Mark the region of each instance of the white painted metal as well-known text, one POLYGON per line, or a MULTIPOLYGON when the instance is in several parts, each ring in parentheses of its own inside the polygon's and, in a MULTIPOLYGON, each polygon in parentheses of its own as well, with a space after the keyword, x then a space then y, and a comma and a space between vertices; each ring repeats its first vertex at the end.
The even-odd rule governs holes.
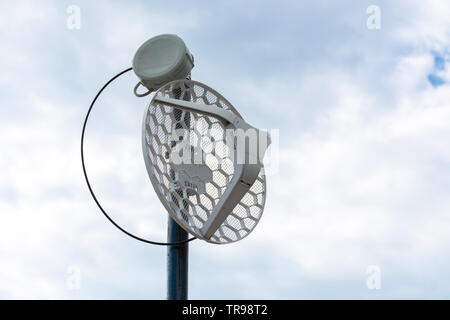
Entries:
POLYGON ((157 89, 164 84, 177 79, 185 79, 189 74, 194 65, 194 58, 181 38, 173 34, 164 34, 152 38, 141 45, 135 54, 132 65, 135 73, 141 81, 135 86, 135 94, 138 96, 143 96, 157 89), (138 94, 137 89, 142 83, 149 91, 143 94, 138 94))
MULTIPOLYGON (((228 243, 242 239, 252 231, 261 217, 265 203, 266 187, 262 157, 270 141, 267 133, 251 126, 245 122, 236 110, 224 97, 204 84, 189 80, 176 80, 163 86, 156 92, 145 113, 143 125, 143 146, 144 158, 150 179, 159 198, 169 213, 180 226, 198 238, 214 243, 228 243), (235 134, 239 128, 244 131, 249 129, 256 130, 259 144, 260 138, 268 140, 262 151, 248 146, 244 148, 243 159, 258 159, 255 163, 239 162, 239 154, 233 153, 227 145, 227 135, 230 131, 235 134), (178 152, 199 155, 202 161, 198 163, 175 163, 173 156, 178 152), (181 136, 177 133, 177 129, 185 129, 181 136), (177 149, 177 145, 183 145, 182 151, 177 149), (208 145, 212 145, 213 149, 207 149, 208 145), (184 143, 179 142, 182 135, 184 143)), ((246 136, 234 135, 232 147, 245 142, 246 136)))

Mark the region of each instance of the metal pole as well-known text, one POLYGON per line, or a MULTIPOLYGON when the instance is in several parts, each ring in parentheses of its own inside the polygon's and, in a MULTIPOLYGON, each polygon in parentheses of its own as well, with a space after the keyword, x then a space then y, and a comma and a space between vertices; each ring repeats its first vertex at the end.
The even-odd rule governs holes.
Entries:
MULTIPOLYGON (((185 244, 168 246, 167 257, 167 271, 168 275, 167 284, 167 300, 186 300, 188 296, 188 243, 183 243, 185 244)), ((183 229, 169 216, 168 225, 168 242, 182 241, 188 239, 188 233, 183 229)))
MULTIPOLYGON (((187 300, 188 296, 188 243, 183 243, 185 244, 168 246, 167 257, 167 271, 168 275, 167 282, 167 300, 187 300)), ((168 242, 176 242, 186 240, 188 239, 188 233, 183 229, 169 216, 168 223, 168 242)), ((188 90, 181 98, 181 88, 172 90, 175 98, 180 98, 184 100, 190 101, 190 94, 188 90)), ((189 211, 189 205, 184 199, 180 204, 175 195, 171 195, 173 200, 180 207, 182 206, 185 210, 189 211)), ((175 120, 179 121, 182 119, 183 113, 180 109, 174 109, 174 116, 175 120)), ((187 113, 182 121, 183 121, 188 129, 190 126, 190 113, 187 113)), ((175 181, 175 173, 172 169, 170 173, 172 181, 175 181)), ((178 122, 174 129, 181 129, 182 127, 179 122, 178 122)), ((176 191, 181 197, 182 191, 177 189, 176 191)), ((177 143, 173 141, 172 143, 172 147, 177 143)))

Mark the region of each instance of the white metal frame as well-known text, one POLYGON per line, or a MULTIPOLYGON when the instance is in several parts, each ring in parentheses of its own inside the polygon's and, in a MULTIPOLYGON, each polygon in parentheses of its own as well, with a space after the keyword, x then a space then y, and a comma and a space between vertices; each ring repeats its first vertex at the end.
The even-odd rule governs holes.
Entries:
MULTIPOLYGON (((242 129, 244 132, 251 128, 257 132, 258 146, 260 145, 259 140, 261 136, 265 136, 267 142, 264 149, 259 154, 255 154, 250 155, 250 148, 245 147, 245 155, 244 159, 258 159, 257 163, 253 164, 247 163, 235 163, 235 172, 229 186, 215 207, 209 218, 201 230, 202 234, 206 239, 210 238, 225 220, 249 189, 256 179, 261 169, 263 159, 259 159, 259 155, 263 155, 270 143, 270 136, 266 131, 260 130, 250 125, 243 119, 230 112, 215 106, 169 98, 167 97, 155 96, 154 101, 163 103, 184 110, 198 113, 216 118, 222 121, 227 129, 242 129)), ((246 139, 238 135, 236 139, 246 139)), ((241 141, 244 146, 246 142, 241 141)), ((235 145, 239 142, 235 141, 235 145)))

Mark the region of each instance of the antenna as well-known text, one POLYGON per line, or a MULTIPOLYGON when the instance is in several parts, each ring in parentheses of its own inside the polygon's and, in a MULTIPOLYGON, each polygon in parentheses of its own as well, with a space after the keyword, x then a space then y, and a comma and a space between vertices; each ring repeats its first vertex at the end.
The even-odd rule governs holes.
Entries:
POLYGON ((232 105, 220 94, 206 85, 192 80, 183 79, 171 82, 158 89, 150 102, 144 117, 142 138, 144 158, 149 177, 159 198, 173 219, 183 228, 197 238, 213 243, 222 244, 238 241, 247 236, 254 228, 261 217, 265 203, 266 183, 263 166, 256 152, 257 148, 252 148, 243 140, 253 134, 254 140, 249 142, 264 148, 259 152, 263 155, 270 141, 268 134, 247 124, 232 105), (237 150, 238 145, 242 146, 241 150, 237 150), (249 163, 252 157, 254 163, 249 163))
POLYGON ((270 143, 269 134, 248 124, 228 100, 209 86, 191 79, 191 71, 194 66, 194 58, 181 38, 175 35, 163 34, 150 39, 140 46, 133 59, 133 70, 139 80, 133 92, 138 98, 153 94, 144 113, 142 128, 142 147, 145 167, 156 194, 168 213, 168 243, 147 240, 131 234, 114 222, 102 207, 95 195, 89 181, 84 162, 84 135, 88 117, 98 97, 111 82, 132 68, 126 69, 107 82, 95 97, 89 109, 83 126, 81 142, 81 152, 84 175, 90 192, 102 212, 115 226, 128 235, 138 240, 157 245, 166 245, 168 249, 168 299, 187 299, 188 257, 188 242, 197 238, 213 244, 225 244, 240 241, 252 232, 260 220, 264 209, 266 194, 266 177, 264 172, 263 157, 270 143), (147 90, 140 93, 141 86, 147 90), (188 238, 188 233, 194 237, 188 238))

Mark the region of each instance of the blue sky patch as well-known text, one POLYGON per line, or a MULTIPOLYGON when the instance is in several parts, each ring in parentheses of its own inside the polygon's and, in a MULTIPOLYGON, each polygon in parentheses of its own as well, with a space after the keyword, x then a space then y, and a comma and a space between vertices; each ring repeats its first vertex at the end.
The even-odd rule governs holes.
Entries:
POLYGON ((439 55, 435 55, 434 60, 434 65, 437 70, 444 70, 445 68, 445 61, 444 57, 443 57, 439 55))
POLYGON ((434 74, 429 74, 428 76, 428 80, 431 84, 434 87, 438 87, 444 84, 445 82, 442 78, 434 74))

